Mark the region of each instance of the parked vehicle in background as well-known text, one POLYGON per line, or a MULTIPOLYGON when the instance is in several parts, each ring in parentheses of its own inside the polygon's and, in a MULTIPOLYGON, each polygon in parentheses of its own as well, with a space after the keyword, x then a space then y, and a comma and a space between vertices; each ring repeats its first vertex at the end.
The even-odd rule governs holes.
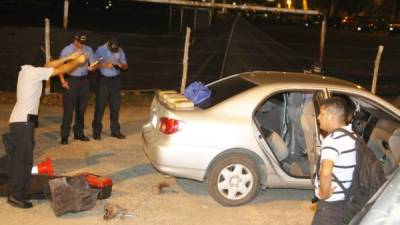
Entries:
POLYGON ((393 23, 389 23, 386 27, 386 31, 385 29, 386 33, 387 33, 391 35, 395 35, 399 33, 400 31, 400 22, 395 22, 393 23))
POLYGON ((383 18, 377 18, 365 17, 355 16, 351 17, 349 16, 345 16, 341 21, 341 22, 340 26, 345 30, 351 30, 361 32, 370 32, 385 31, 386 25, 387 25, 387 21, 383 18))
POLYGON ((322 15, 308 15, 304 17, 304 23, 303 21, 304 27, 308 28, 315 27, 321 27, 322 22, 324 19, 322 15))
POLYGON ((311 74, 255 71, 243 73, 224 78, 207 85, 212 94, 210 98, 191 109, 176 109, 163 102, 157 94, 152 101, 149 122, 143 126, 142 135, 144 151, 154 167, 161 172, 174 176, 207 182, 208 192, 216 201, 225 206, 238 206, 247 203, 256 197, 261 187, 290 188, 312 188, 311 179, 315 173, 315 165, 319 154, 320 136, 317 120, 320 105, 323 100, 332 96, 342 97, 348 104, 351 113, 348 120, 352 120, 353 128, 365 140, 369 147, 382 156, 386 175, 390 175, 398 166, 396 161, 400 156, 400 146, 395 144, 400 130, 400 110, 356 84, 335 78, 311 74))

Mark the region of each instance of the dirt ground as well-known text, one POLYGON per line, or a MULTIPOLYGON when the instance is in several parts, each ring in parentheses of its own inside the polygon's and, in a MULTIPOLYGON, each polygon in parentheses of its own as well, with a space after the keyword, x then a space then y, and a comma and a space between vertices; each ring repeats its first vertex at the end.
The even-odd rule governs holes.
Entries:
MULTIPOLYGON (((79 172, 90 172, 111 177, 114 183, 111 197, 106 200, 98 200, 95 207, 88 211, 77 213, 69 213, 59 217, 55 216, 47 200, 34 200, 32 209, 24 210, 11 207, 7 204, 5 198, 0 198, 0 220, 3 225, 54 224, 156 224, 187 225, 194 224, 228 224, 232 225, 241 224, 299 225, 311 223, 313 213, 309 199, 312 194, 310 190, 276 189, 269 189, 261 192, 253 202, 244 206, 233 208, 223 207, 214 201, 208 194, 204 183, 164 176, 153 169, 142 149, 140 132, 143 124, 148 121, 149 113, 149 107, 132 105, 128 103, 121 107, 121 122, 122 132, 127 135, 127 139, 119 140, 110 137, 108 114, 104 116, 104 124, 103 141, 93 141, 89 127, 93 116, 93 105, 89 106, 86 115, 86 133, 92 140, 88 142, 83 142, 70 139, 70 144, 65 146, 59 144, 59 130, 62 110, 62 106, 41 105, 39 118, 40 126, 36 131, 35 162, 43 161, 48 155, 52 158, 57 175, 73 175, 79 172), (134 216, 113 219, 108 221, 103 220, 104 206, 106 202, 118 205, 134 216), (152 190, 161 181, 171 185, 159 194, 154 194, 152 190)), ((0 133, 8 132, 8 119, 13 106, 9 103, 1 103, 0 112, 0 133)))

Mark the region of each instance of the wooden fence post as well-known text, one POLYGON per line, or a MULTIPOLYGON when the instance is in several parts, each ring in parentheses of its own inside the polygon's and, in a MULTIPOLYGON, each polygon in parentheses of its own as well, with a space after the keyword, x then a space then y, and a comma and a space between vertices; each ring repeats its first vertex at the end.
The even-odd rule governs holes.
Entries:
POLYGON ((371 92, 374 94, 376 94, 376 90, 378 75, 379 67, 381 59, 382 51, 383 53, 384 46, 380 45, 378 48, 378 50, 374 65, 373 80, 372 79, 371 92))
POLYGON ((186 34, 184 50, 183 65, 183 71, 181 83, 180 93, 183 94, 185 89, 187 77, 188 65, 188 57, 189 53, 190 37, 191 30, 188 26, 186 29, 186 34))
POLYGON ((325 16, 321 26, 320 46, 320 52, 319 65, 321 73, 323 72, 323 70, 324 64, 323 66, 324 60, 323 62, 324 56, 325 47, 326 35, 326 16, 325 16))
MULTIPOLYGON (((51 59, 50 42, 50 20, 47 18, 45 18, 45 59, 47 64, 51 59)), ((45 95, 51 94, 50 93, 50 86, 51 88, 50 78, 47 82, 46 80, 45 91, 45 95)))
POLYGON ((220 74, 220 78, 222 78, 224 73, 225 67, 226 62, 229 50, 231 43, 232 38, 234 30, 238 21, 240 17, 240 15, 237 15, 232 25, 230 33, 227 41, 227 45, 225 51, 223 61, 221 67, 220 74))
POLYGON ((67 29, 68 25, 68 21, 69 5, 69 0, 64 0, 64 9, 63 24, 63 28, 66 29, 67 29))

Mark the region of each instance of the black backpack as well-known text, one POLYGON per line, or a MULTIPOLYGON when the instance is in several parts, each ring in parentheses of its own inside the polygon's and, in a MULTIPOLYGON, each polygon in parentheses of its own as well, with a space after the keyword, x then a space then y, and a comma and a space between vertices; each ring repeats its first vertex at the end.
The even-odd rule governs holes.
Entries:
POLYGON ((353 173, 352 184, 349 188, 346 189, 333 173, 333 178, 344 191, 345 193, 346 201, 344 223, 348 224, 353 217, 359 212, 367 202, 377 191, 383 184, 386 180, 384 173, 382 159, 378 159, 371 149, 367 145, 363 139, 342 128, 334 130, 339 131, 344 133, 356 141, 355 145, 356 151, 356 165, 353 173))

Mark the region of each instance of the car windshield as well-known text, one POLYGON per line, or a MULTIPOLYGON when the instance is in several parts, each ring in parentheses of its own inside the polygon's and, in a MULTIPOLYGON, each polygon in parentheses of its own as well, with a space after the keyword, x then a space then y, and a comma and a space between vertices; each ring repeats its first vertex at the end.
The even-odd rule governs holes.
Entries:
POLYGON ((211 91, 211 97, 206 100, 198 105, 198 107, 202 109, 206 109, 211 107, 229 98, 249 89, 256 86, 256 84, 250 82, 244 79, 239 76, 233 76, 233 77, 219 81, 220 82, 213 83, 207 86, 211 91))

